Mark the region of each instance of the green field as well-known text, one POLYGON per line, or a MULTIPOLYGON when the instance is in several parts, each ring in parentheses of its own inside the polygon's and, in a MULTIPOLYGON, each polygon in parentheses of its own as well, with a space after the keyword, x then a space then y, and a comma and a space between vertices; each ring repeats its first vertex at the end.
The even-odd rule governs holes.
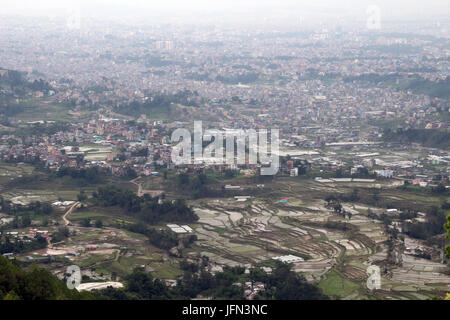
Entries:
POLYGON ((343 298, 349 295, 356 293, 360 289, 360 285, 354 282, 348 280, 344 278, 337 272, 333 270, 326 274, 326 278, 322 280, 317 285, 323 290, 325 294, 340 297, 338 298, 343 298))
MULTIPOLYGON (((51 96, 47 98, 31 98, 23 102, 22 105, 24 107, 24 111, 15 116, 18 120, 25 121, 37 121, 41 120, 50 121, 58 121, 69 122, 73 121, 75 117, 71 115, 71 108, 66 104, 59 103, 55 101, 51 96)), ((88 112, 82 112, 79 116, 75 116, 79 120, 81 116, 85 116, 88 112)))

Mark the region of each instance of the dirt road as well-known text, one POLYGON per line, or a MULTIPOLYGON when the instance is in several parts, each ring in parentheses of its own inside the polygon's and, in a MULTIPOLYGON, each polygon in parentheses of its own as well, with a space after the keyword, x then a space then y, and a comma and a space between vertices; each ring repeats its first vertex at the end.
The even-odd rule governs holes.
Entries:
POLYGON ((142 187, 142 183, 135 182, 141 178, 139 177, 136 178, 130 181, 130 182, 138 186, 138 188, 137 195, 140 197, 144 195, 145 194, 149 194, 153 197, 155 197, 160 195, 165 192, 162 190, 144 190, 142 187))
POLYGON ((63 221, 66 226, 70 224, 70 222, 67 218, 67 217, 73 210, 76 206, 80 204, 80 202, 75 202, 66 212, 62 217, 63 221))
MULTIPOLYGON (((67 217, 80 202, 75 202, 65 213, 62 217, 63 221, 64 221, 64 225, 67 226, 71 223, 70 222, 67 218, 67 217)), ((53 247, 52 243, 51 242, 51 237, 48 237, 46 238, 47 242, 47 248, 52 249, 53 247)))
POLYGON ((140 179, 140 177, 137 177, 137 178, 130 180, 130 182, 138 186, 138 190, 137 195, 140 197, 142 194, 141 195, 142 191, 142 184, 140 183, 138 183, 135 181, 140 179))

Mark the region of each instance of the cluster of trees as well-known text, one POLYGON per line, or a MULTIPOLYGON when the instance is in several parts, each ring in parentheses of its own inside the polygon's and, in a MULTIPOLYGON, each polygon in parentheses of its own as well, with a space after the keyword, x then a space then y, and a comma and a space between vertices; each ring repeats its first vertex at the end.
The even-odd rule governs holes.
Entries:
POLYGON ((225 179, 230 179, 234 178, 237 174, 236 170, 229 169, 225 169, 227 170, 224 170, 223 175, 225 179))
MULTIPOLYGON (((40 156, 28 156, 26 157, 22 155, 18 155, 17 157, 10 155, 9 157, 2 159, 6 163, 12 163, 16 164, 21 162, 33 165, 35 167, 41 171, 45 169, 45 164, 47 164, 38 157, 40 156)), ((23 185, 23 183, 20 183, 26 181, 27 179, 32 180, 39 180, 40 176, 36 174, 32 175, 27 175, 20 177, 14 179, 7 183, 7 185, 18 183, 17 185, 23 185)), ((18 141, 13 139, 9 139, 8 143, 11 145, 12 140, 16 141, 18 141)))
POLYGON ((402 211, 398 216, 398 218, 401 220, 405 220, 417 218, 418 214, 417 211, 408 209, 410 210, 402 211))
POLYGON ((444 194, 449 193, 446 187, 441 183, 439 183, 436 187, 432 187, 431 192, 431 193, 439 195, 440 194, 444 194))
MULTIPOLYGON (((370 173, 368 169, 364 167, 358 167, 355 173, 351 173, 350 167, 346 167, 346 168, 339 167, 333 171, 327 171, 321 172, 322 179, 323 178, 355 178, 372 179, 376 178, 376 174, 374 173, 370 173)), ((301 171, 303 175, 304 174, 306 173, 311 169, 310 164, 306 164, 308 165, 303 165, 302 171, 300 167, 299 168, 299 176, 301 171)))
POLYGON ((440 209, 436 207, 432 207, 427 213, 426 218, 426 222, 412 223, 405 223, 405 233, 410 236, 414 238, 422 239, 426 240, 430 238, 443 233, 443 227, 447 220, 446 221, 445 211, 440 209))
MULTIPOLYGON (((239 191, 227 191, 227 193, 223 193, 224 187, 223 185, 221 190, 209 187, 208 188, 208 184, 215 181, 215 178, 208 177, 208 175, 203 172, 198 172, 195 174, 191 175, 187 173, 182 173, 178 174, 175 183, 174 187, 178 189, 180 193, 195 199, 211 197, 220 197, 236 195, 240 195, 242 193, 239 191)), ((238 174, 237 171, 229 169, 225 169, 222 175, 224 179, 232 179, 238 174)), ((255 183, 263 183, 268 181, 266 180, 271 180, 274 176, 257 176, 255 183)), ((247 194, 253 194, 257 191, 252 191, 246 190, 247 194)))
POLYGON ((42 249, 46 247, 47 243, 46 239, 38 235, 33 241, 29 242, 25 242, 21 240, 17 239, 11 239, 7 236, 3 238, 0 238, 0 254, 9 253, 22 253, 42 249))
MULTIPOLYGON (((444 202, 441 208, 434 206, 427 210, 426 221, 424 222, 407 222, 403 223, 404 232, 411 237, 430 241, 435 236, 443 233, 443 226, 446 221, 445 212, 449 207, 448 203, 444 202)), ((354 189, 352 193, 347 195, 346 194, 330 195, 325 198, 328 207, 333 208, 336 213, 343 215, 349 214, 344 211, 339 201, 340 200, 347 202, 348 201, 357 201, 370 202, 368 198, 360 196, 357 189, 354 189)), ((369 218, 379 220, 386 226, 390 225, 394 219, 393 216, 383 213, 378 215, 369 210, 368 215, 369 218)), ((402 221, 410 219, 416 218, 418 214, 416 210, 405 208, 398 208, 403 211, 394 218, 402 221)), ((377 203, 379 199, 376 192, 372 196, 373 202, 377 203)), ((387 205, 388 208, 392 206, 387 205)))
POLYGON ((262 299, 289 300, 324 300, 328 298, 319 288, 312 284, 308 283, 304 277, 292 271, 290 265, 278 263, 271 274, 268 274, 260 268, 253 268, 248 275, 244 273, 245 267, 225 267, 223 272, 218 272, 213 275, 204 270, 186 270, 183 276, 175 287, 167 287, 160 279, 154 279, 150 273, 145 272, 143 268, 136 268, 125 280, 125 287, 121 289, 115 289, 110 287, 106 289, 92 292, 80 292, 68 289, 64 282, 54 277, 46 270, 33 265, 27 270, 21 269, 15 260, 11 261, 0 255, 0 299, 13 300, 50 300, 73 299, 138 300, 192 299, 200 295, 220 299, 229 299, 240 300, 244 299, 243 286, 233 285, 237 283, 242 283, 247 281, 264 283, 266 288, 257 298, 262 299))
POLYGON ((154 279, 150 273, 145 272, 143 268, 136 268, 125 280, 127 285, 122 289, 115 289, 110 287, 106 289, 101 290, 97 293, 99 298, 103 300, 167 300, 176 298, 169 288, 164 283, 158 279, 154 279))
POLYGON ((14 70, 8 70, 4 75, 0 75, 0 85, 9 86, 11 90, 17 93, 24 93, 25 89, 29 89, 33 91, 41 91, 45 92, 53 89, 48 82, 44 81, 43 79, 35 80, 32 82, 27 80, 24 73, 14 70))
POLYGON ((328 220, 322 225, 324 228, 331 229, 340 230, 345 232, 350 231, 356 231, 359 229, 353 225, 349 223, 342 222, 336 221, 328 220))
MULTIPOLYGON (((20 216, 15 216, 13 220, 10 224, 7 225, 8 228, 18 229, 19 228, 25 228, 30 226, 32 221, 31 220, 31 215, 27 213, 20 216)), ((4 226, 2 226, 2 230, 4 226)))
POLYGON ((418 52, 422 51, 421 47, 402 43, 394 43, 396 44, 380 45, 381 44, 373 45, 369 45, 364 47, 365 50, 378 51, 376 52, 391 54, 397 55, 418 53, 418 52))
POLYGON ((382 75, 375 73, 370 73, 366 74, 362 74, 357 76, 352 76, 344 77, 342 81, 347 82, 359 81, 373 83, 377 84, 378 83, 393 82, 402 77, 402 76, 397 73, 393 74, 388 74, 382 75))
POLYGON ((234 283, 241 282, 244 277, 245 268, 241 267, 224 267, 223 272, 218 272, 213 275, 207 271, 203 270, 197 273, 193 273, 189 271, 185 271, 182 279, 178 281, 177 285, 174 291, 179 295, 187 299, 195 298, 200 295, 206 297, 211 297, 214 299, 219 299, 242 300, 244 297, 243 287, 233 285, 234 283))
POLYGON ((148 54, 148 55, 145 56, 145 65, 148 67, 163 67, 175 64, 175 62, 161 58, 161 57, 148 54))
POLYGON ((133 179, 137 177, 138 176, 137 173, 132 167, 128 166, 125 169, 124 176, 129 179, 133 179))
POLYGON ((279 263, 274 269, 273 273, 269 275, 259 268, 252 269, 249 275, 244 273, 245 267, 225 267, 223 271, 213 275, 203 270, 199 272, 186 271, 183 276, 175 287, 167 287, 160 279, 154 279, 150 273, 145 272, 143 268, 136 268, 125 280, 125 287, 121 289, 115 289, 110 287, 106 289, 92 292, 80 292, 68 289, 66 283, 53 276, 46 270, 33 265, 27 270, 21 269, 15 260, 9 260, 0 255, 0 299, 11 300, 59 300, 68 299, 75 300, 86 299, 125 300, 147 300, 190 299, 201 295, 221 299, 231 299, 240 300, 244 299, 243 286, 237 286, 232 284, 248 281, 254 282, 259 281, 265 284, 266 290, 261 293, 259 299, 294 300, 322 300, 327 298, 318 287, 308 283, 304 277, 292 271, 290 265, 279 263))
POLYGON ((96 167, 84 168, 79 169, 67 167, 62 167, 57 171, 55 173, 56 177, 60 178, 65 176, 69 176, 74 179, 78 179, 90 184, 94 184, 103 183, 105 177, 110 175, 110 171, 106 169, 96 167))
MULTIPOLYGON (((346 211, 341 204, 339 200, 336 196, 332 195, 330 195, 325 198, 326 203, 328 204, 326 206, 333 209, 335 213, 336 213, 340 216, 344 217, 348 217, 348 219, 351 219, 352 215, 351 213, 346 211)), ((345 200, 348 201, 355 201, 358 199, 357 194, 357 189, 354 189, 354 190, 349 198, 350 199, 355 199, 353 200, 345 200)))
POLYGON ((0 207, 2 207, 2 212, 13 215, 23 215, 28 214, 45 215, 49 215, 53 210, 52 206, 49 203, 37 201, 31 203, 27 205, 13 204, 11 201, 7 200, 0 196, 0 207))
POLYGON ((174 288, 168 288, 159 280, 154 280, 150 274, 145 272, 142 268, 135 269, 131 275, 126 279, 126 285, 124 289, 111 289, 102 290, 98 293, 102 299, 191 299, 200 296, 220 299, 243 300, 244 294, 243 283, 248 281, 253 282, 261 282, 265 284, 265 290, 260 293, 258 298, 268 300, 324 300, 329 298, 322 293, 321 289, 307 282, 303 276, 291 270, 291 266, 283 263, 278 263, 270 275, 260 268, 253 268, 249 274, 245 274, 245 268, 240 266, 234 267, 224 267, 223 271, 212 274, 204 270, 195 271, 187 269, 174 288), (240 282, 240 286, 234 285, 240 282))
MULTIPOLYGON (((433 81, 423 78, 418 75, 412 77, 406 77, 398 73, 384 74, 371 73, 369 74, 364 74, 357 76, 344 77, 343 80, 347 82, 359 81, 376 84, 385 84, 394 86, 401 90, 410 90, 417 94, 425 94, 434 97, 445 99, 450 98, 450 76, 446 77, 446 79, 438 81, 433 81)), ((427 71, 418 69, 415 72, 427 71)), ((397 72, 402 72, 402 70, 398 68, 397 72)), ((408 71, 413 73, 413 70, 408 71)))
POLYGON ((74 289, 72 290, 68 289, 66 283, 53 276, 50 272, 33 264, 28 270, 21 269, 15 260, 9 260, 0 255, 0 300, 69 300, 96 299, 95 295, 88 292, 79 292, 74 289))
POLYGON ((341 78, 341 74, 333 72, 323 74, 317 69, 311 68, 307 68, 305 73, 296 72, 298 73, 296 73, 300 80, 320 80, 325 81, 330 80, 334 80, 338 78, 341 78))
POLYGON ((189 194, 195 199, 197 199, 210 196, 212 191, 207 187, 207 176, 203 173, 199 173, 193 176, 186 173, 180 173, 177 177, 177 186, 179 190, 189 194))
POLYGON ((148 148, 145 147, 145 148, 138 149, 134 151, 131 152, 131 155, 134 157, 146 157, 148 154, 148 148))
POLYGON ((57 231, 52 234, 52 237, 51 242, 56 243, 62 241, 70 236, 70 232, 68 228, 64 226, 65 227, 60 227, 57 231))
POLYGON ((222 76, 217 76, 215 81, 219 81, 225 84, 236 84, 240 83, 242 84, 246 84, 254 82, 258 80, 259 76, 257 73, 249 72, 250 73, 238 74, 240 75, 226 77, 222 76))
POLYGON ((61 131, 65 131, 69 128, 69 124, 65 122, 55 122, 53 123, 37 123, 29 125, 22 127, 15 131, 15 135, 23 139, 27 138, 31 136, 49 136, 61 131))
POLYGON ((24 111, 24 107, 20 105, 16 104, 9 98, 5 96, 0 95, 0 114, 6 117, 12 117, 24 111))
POLYGON ((137 101, 136 100, 130 103, 126 104, 122 104, 114 107, 114 111, 118 113, 133 116, 139 116, 142 114, 149 114, 150 111, 159 110, 170 111, 171 104, 179 104, 187 106, 192 106, 197 107, 198 105, 195 98, 196 97, 196 93, 186 90, 173 94, 156 94, 150 97, 143 102, 137 101))
POLYGON ((306 160, 294 159, 294 167, 297 167, 298 169, 298 176, 306 174, 307 172, 311 170, 311 164, 306 160))
POLYGON ((17 71, 9 70, 4 75, 0 75, 0 86, 6 87, 10 87, 12 93, 6 93, 0 92, 0 122, 4 125, 10 125, 9 120, 8 122, 7 117, 11 117, 15 116, 20 113, 24 112, 24 108, 21 104, 16 103, 14 95, 25 95, 25 88, 34 91, 45 91, 52 90, 51 86, 46 82, 41 79, 30 82, 26 80, 23 74, 17 71))
POLYGON ((383 139, 387 142, 410 143, 419 143, 424 146, 429 147, 448 149, 450 148, 450 132, 445 130, 433 129, 410 129, 404 130, 400 128, 396 130, 392 130, 388 127, 383 134, 383 139))
POLYGON ((141 224, 134 224, 126 227, 129 231, 142 234, 146 236, 151 244, 157 247, 162 249, 169 250, 174 247, 178 245, 180 240, 182 241, 185 247, 187 247, 195 241, 197 240, 197 236, 193 235, 179 239, 178 235, 168 230, 161 230, 150 228, 148 228, 141 224))
MULTIPOLYGON (((421 211, 426 212, 430 207, 423 203, 415 203, 413 208, 410 203, 402 201, 398 201, 390 199, 384 196, 383 190, 375 188, 355 188, 350 192, 329 194, 325 198, 329 205, 333 204, 337 201, 344 202, 356 202, 387 208, 396 208, 401 211, 405 212, 414 211, 421 211)), ((422 190, 421 192, 443 195, 448 194, 449 190, 438 187, 433 189, 422 190), (444 193, 438 193, 438 190, 445 190, 444 193)), ((444 202, 442 209, 447 210, 449 205, 444 202)), ((397 188, 400 189, 405 189, 404 185, 397 188)))
POLYGON ((103 187, 99 187, 97 192, 93 192, 93 200, 95 204, 107 207, 108 206, 119 206, 125 209, 127 213, 136 217, 141 220, 151 224, 155 224, 161 222, 183 222, 185 223, 198 221, 198 217, 190 207, 186 203, 183 199, 179 199, 172 201, 162 201, 160 202, 158 197, 152 198, 147 195, 140 197, 130 190, 112 185, 103 187))
MULTIPOLYGON (((8 127, 11 126, 11 123, 7 116, 2 114, 2 111, 0 106, 0 125, 8 127)), ((8 132, 7 130, 3 129, 4 130, 0 130, 0 134, 3 135, 3 134, 7 134, 8 132)))
POLYGON ((27 87, 33 91, 38 91, 47 92, 53 89, 48 82, 47 82, 42 79, 38 79, 40 80, 35 80, 32 82, 28 82, 28 83, 27 87))
POLYGON ((412 91, 419 94, 426 94, 432 97, 438 97, 436 98, 446 99, 450 98, 450 76, 447 76, 446 79, 439 81, 432 81, 425 79, 417 77, 417 78, 410 81, 405 85, 404 84, 404 89, 412 91))
POLYGON ((319 287, 316 286, 307 282, 306 277, 291 270, 291 265, 279 262, 278 261, 276 266, 271 274, 265 273, 262 269, 256 268, 252 269, 250 273, 250 281, 260 281, 266 284, 266 289, 260 296, 261 299, 288 300, 327 300, 328 298, 319 287))
POLYGON ((376 174, 374 173, 369 173, 369 170, 365 167, 358 167, 356 171, 356 173, 352 174, 352 177, 357 178, 368 179, 372 179, 376 178, 376 174))
POLYGON ((206 81, 210 82, 213 81, 213 80, 208 73, 187 73, 185 76, 186 79, 198 81, 206 81))

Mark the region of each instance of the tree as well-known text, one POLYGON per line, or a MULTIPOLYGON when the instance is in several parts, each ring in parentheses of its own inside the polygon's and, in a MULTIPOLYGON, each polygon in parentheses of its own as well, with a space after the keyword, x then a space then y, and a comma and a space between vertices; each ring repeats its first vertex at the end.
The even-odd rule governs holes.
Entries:
POLYGON ((97 228, 101 228, 103 227, 103 223, 102 220, 98 219, 95 221, 95 227, 97 228))
POLYGON ((326 201, 329 206, 331 202, 337 201, 337 198, 333 195, 329 195, 325 198, 325 202, 326 201))
POLYGON ((178 183, 179 187, 184 187, 189 184, 189 175, 185 173, 180 173, 178 176, 178 183))
POLYGON ((81 222, 81 226, 85 227, 89 227, 91 226, 91 222, 89 218, 84 218, 81 222))
POLYGON ((432 188, 432 193, 439 194, 441 194, 446 193, 447 190, 445 186, 441 183, 437 186, 432 188))
POLYGON ((252 283, 260 281, 261 282, 265 282, 267 279, 267 275, 261 268, 257 267, 250 269, 250 273, 249 276, 252 283))
POLYGON ((42 221, 42 226, 44 226, 45 227, 49 225, 49 220, 46 216, 42 221))
POLYGON ((57 232, 55 232, 52 236, 52 241, 53 243, 62 241, 70 236, 70 232, 68 228, 64 226, 65 227, 60 227, 57 232))
POLYGON ((84 190, 80 190, 79 194, 77 196, 78 201, 80 201, 81 202, 86 200, 87 199, 87 195, 86 195, 84 190))
POLYGON ((359 198, 358 193, 358 189, 354 188, 356 189, 353 189, 352 194, 350 196, 350 201, 357 201, 359 198))
POLYGON ((137 173, 136 172, 133 168, 129 167, 127 167, 125 172, 125 176, 131 179, 133 179, 137 177, 137 173))
POLYGON ((159 201, 160 199, 147 196, 138 196, 130 190, 112 185, 98 188, 98 193, 95 201, 97 205, 108 207, 109 206, 119 206, 125 209, 127 213, 136 217, 139 219, 148 223, 154 224, 161 221, 174 222, 193 222, 199 220, 192 208, 187 205, 185 201, 179 200, 173 201, 159 201))
POLYGON ((262 293, 263 297, 269 298, 273 298, 277 300, 321 300, 328 299, 328 297, 322 293, 321 289, 307 282, 304 276, 297 273, 291 270, 292 265, 278 262, 271 275, 268 275, 267 283, 267 289, 262 293))
POLYGON ((84 155, 79 154, 77 155, 76 156, 76 161, 77 165, 81 164, 84 160, 84 155))
POLYGON ((234 171, 230 169, 226 169, 224 172, 224 177, 227 179, 232 179, 235 175, 235 171, 234 171))
POLYGON ((15 290, 11 290, 8 294, 4 296, 3 300, 21 300, 19 296, 13 291, 15 290))
POLYGON ((95 294, 85 292, 81 293, 76 290, 69 290, 65 282, 60 280, 55 277, 48 271, 33 264, 27 270, 21 269, 17 263, 9 260, 0 255, 0 300, 60 300, 67 299, 71 300, 88 299, 96 299, 95 294))
POLYGON ((333 207, 334 211, 337 213, 341 213, 342 209, 342 205, 340 203, 336 203, 333 207))
POLYGON ((152 276, 141 268, 136 268, 132 273, 127 279, 127 290, 138 295, 140 297, 144 299, 161 299, 167 297, 168 293, 167 287, 157 279, 154 281, 152 276))
POLYGON ((31 225, 31 218, 29 214, 27 214, 23 216, 22 219, 21 223, 22 227, 27 227, 31 225))
POLYGON ((63 236, 64 234, 64 237, 68 237, 70 236, 70 232, 68 228, 64 226, 64 227, 59 228, 58 232, 59 231, 63 236))
POLYGON ((374 190, 374 192, 372 196, 372 198, 374 202, 374 203, 378 203, 379 199, 379 190, 374 190))

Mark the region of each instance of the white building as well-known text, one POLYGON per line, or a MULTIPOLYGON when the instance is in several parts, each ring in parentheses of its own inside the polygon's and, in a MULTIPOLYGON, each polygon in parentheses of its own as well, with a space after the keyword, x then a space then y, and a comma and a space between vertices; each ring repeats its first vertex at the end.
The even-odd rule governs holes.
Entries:
POLYGON ((284 263, 293 263, 300 262, 304 261, 304 259, 300 257, 292 255, 287 255, 283 256, 273 257, 274 260, 276 260, 280 261, 284 263))
POLYGON ((386 178, 392 178, 393 176, 393 170, 377 170, 375 171, 378 176, 386 178))

